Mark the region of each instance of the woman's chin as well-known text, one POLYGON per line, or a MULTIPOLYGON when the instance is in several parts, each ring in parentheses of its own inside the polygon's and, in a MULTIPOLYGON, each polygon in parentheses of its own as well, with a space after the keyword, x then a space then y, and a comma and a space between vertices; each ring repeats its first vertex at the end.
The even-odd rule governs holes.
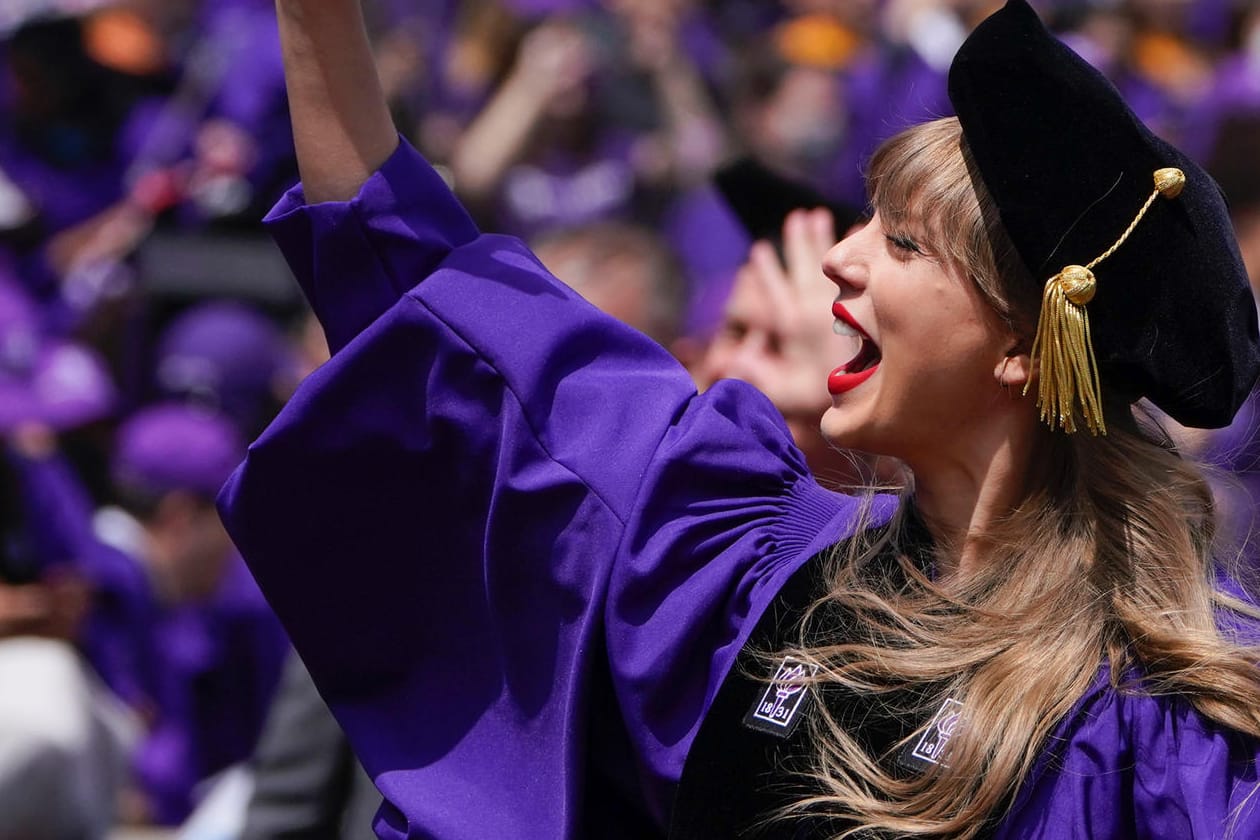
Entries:
POLYGON ((899 457, 887 435, 879 433, 869 420, 860 416, 852 408, 832 407, 825 412, 820 422, 820 429, 822 436, 832 448, 859 452, 872 457, 899 457))
POLYGON ((825 411, 820 422, 820 429, 823 437, 831 446, 844 449, 857 448, 857 440, 859 436, 860 429, 854 422, 852 410, 846 412, 843 408, 832 406, 825 411))

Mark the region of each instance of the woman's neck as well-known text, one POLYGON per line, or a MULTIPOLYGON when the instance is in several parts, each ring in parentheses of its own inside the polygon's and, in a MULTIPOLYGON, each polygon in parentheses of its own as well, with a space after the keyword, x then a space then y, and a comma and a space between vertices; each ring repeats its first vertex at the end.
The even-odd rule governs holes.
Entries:
POLYGON ((952 461, 942 461, 914 468, 916 507, 937 548, 937 578, 942 579, 967 574, 985 562, 989 538, 995 524, 1003 520, 1023 501, 1038 472, 1035 455, 1039 429, 1032 427, 1021 432, 1001 435, 988 442, 977 442, 965 456, 952 461))

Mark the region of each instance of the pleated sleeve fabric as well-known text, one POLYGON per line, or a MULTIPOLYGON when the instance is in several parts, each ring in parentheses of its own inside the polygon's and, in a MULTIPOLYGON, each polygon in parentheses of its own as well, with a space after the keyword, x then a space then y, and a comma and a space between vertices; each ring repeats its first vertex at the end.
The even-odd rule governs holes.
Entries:
POLYGON ((306 206, 299 191, 283 200, 268 220, 331 339, 333 359, 312 375, 254 446, 219 498, 225 522, 386 802, 376 829, 385 837, 595 837, 593 804, 616 798, 660 829, 687 751, 706 706, 754 622, 792 570, 850 529, 855 503, 816 485, 773 406, 748 386, 724 382, 698 397, 686 373, 656 344, 594 310, 548 274, 518 240, 479 234, 436 175, 405 143, 350 202, 306 206))

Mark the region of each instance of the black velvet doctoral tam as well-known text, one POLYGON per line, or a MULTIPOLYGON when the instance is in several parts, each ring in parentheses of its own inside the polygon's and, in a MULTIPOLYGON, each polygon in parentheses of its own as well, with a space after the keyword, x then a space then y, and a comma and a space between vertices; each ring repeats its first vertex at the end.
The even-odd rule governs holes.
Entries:
POLYGON ((1103 394, 1134 400, 1145 396, 1177 421, 1193 427, 1218 427, 1228 424, 1260 375, 1260 351, 1255 304, 1221 191, 1201 167, 1146 128, 1102 75, 1049 33, 1025 0, 1011 0, 970 35, 952 62, 948 90, 981 176, 1025 265, 1039 286, 1069 265, 1085 265, 1107 251, 1123 234, 1154 189, 1153 172, 1174 166, 1186 173, 1185 187, 1177 198, 1158 197, 1123 245, 1093 269, 1098 287, 1088 309, 1103 394))

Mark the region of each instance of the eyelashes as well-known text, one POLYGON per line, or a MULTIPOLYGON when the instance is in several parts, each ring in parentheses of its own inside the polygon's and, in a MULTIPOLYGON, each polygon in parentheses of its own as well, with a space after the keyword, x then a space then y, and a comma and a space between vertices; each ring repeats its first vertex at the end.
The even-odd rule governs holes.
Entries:
POLYGON ((885 238, 896 250, 923 256, 924 252, 916 242, 908 237, 898 234, 886 233, 885 238))

